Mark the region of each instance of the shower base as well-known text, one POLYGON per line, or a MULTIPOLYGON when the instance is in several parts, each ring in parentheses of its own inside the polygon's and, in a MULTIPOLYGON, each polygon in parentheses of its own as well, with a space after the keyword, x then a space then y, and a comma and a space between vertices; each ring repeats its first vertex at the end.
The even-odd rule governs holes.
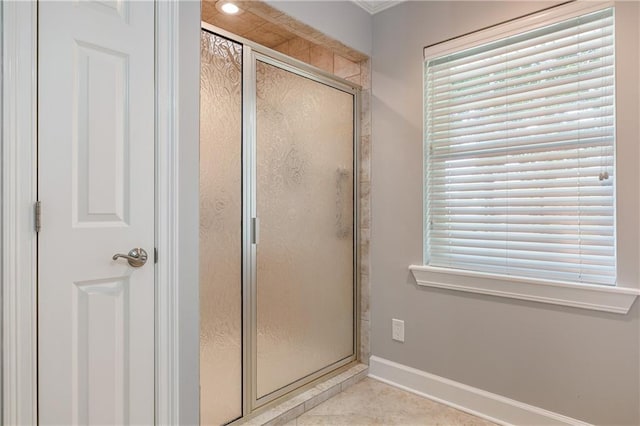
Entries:
POLYGON ((368 376, 369 366, 365 364, 360 363, 351 367, 347 370, 327 380, 317 384, 304 392, 269 409, 252 418, 231 424, 233 425, 254 426, 270 426, 283 425, 292 420, 300 416, 325 401, 357 383, 368 376))

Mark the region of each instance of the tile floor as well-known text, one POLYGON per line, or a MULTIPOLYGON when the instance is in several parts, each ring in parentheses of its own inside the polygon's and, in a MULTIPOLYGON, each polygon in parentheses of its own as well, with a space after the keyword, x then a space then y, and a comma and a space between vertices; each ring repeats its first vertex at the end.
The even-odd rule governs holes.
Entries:
POLYGON ((370 378, 363 380, 286 424, 285 426, 329 425, 386 425, 409 426, 417 425, 448 426, 494 426, 494 423, 485 420, 391 386, 370 378))

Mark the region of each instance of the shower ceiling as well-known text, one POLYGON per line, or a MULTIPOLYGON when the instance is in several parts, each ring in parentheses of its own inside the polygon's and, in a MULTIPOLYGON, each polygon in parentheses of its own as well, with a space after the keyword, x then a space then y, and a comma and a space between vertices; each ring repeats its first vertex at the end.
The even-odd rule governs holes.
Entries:
POLYGON ((216 1, 206 0, 202 2, 202 20, 208 23, 234 33, 235 34, 251 40, 270 48, 274 47, 295 37, 295 35, 272 22, 257 14, 253 7, 255 3, 262 3, 253 1, 235 2, 241 9, 243 13, 235 15, 226 15, 216 8, 216 1))
POLYGON ((275 48, 289 41, 302 40, 316 46, 322 46, 352 62, 358 63, 367 59, 367 56, 326 35, 270 6, 264 2, 251 0, 234 2, 243 12, 232 16, 225 14, 216 8, 217 0, 202 0, 202 20, 210 24, 269 48, 275 48))

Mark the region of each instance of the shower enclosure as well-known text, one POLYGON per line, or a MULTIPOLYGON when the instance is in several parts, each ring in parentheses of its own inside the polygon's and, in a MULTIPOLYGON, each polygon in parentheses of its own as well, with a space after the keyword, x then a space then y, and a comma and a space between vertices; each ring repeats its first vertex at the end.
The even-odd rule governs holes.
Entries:
POLYGON ((355 186, 358 92, 352 85, 282 55, 243 40, 203 23, 201 38, 200 265, 201 424, 218 425, 232 422, 356 360, 356 323, 357 259, 355 186))

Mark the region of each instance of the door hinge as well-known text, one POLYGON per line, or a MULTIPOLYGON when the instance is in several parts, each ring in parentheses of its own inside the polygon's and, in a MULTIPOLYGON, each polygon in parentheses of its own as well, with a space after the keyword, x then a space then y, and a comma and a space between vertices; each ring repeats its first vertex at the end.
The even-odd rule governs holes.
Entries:
POLYGON ((158 262, 158 252, 157 248, 154 248, 154 264, 157 264, 158 262))
POLYGON ((36 201, 35 206, 34 204, 35 224, 35 233, 39 233, 41 229, 41 212, 42 210, 41 205, 41 201, 36 201))

